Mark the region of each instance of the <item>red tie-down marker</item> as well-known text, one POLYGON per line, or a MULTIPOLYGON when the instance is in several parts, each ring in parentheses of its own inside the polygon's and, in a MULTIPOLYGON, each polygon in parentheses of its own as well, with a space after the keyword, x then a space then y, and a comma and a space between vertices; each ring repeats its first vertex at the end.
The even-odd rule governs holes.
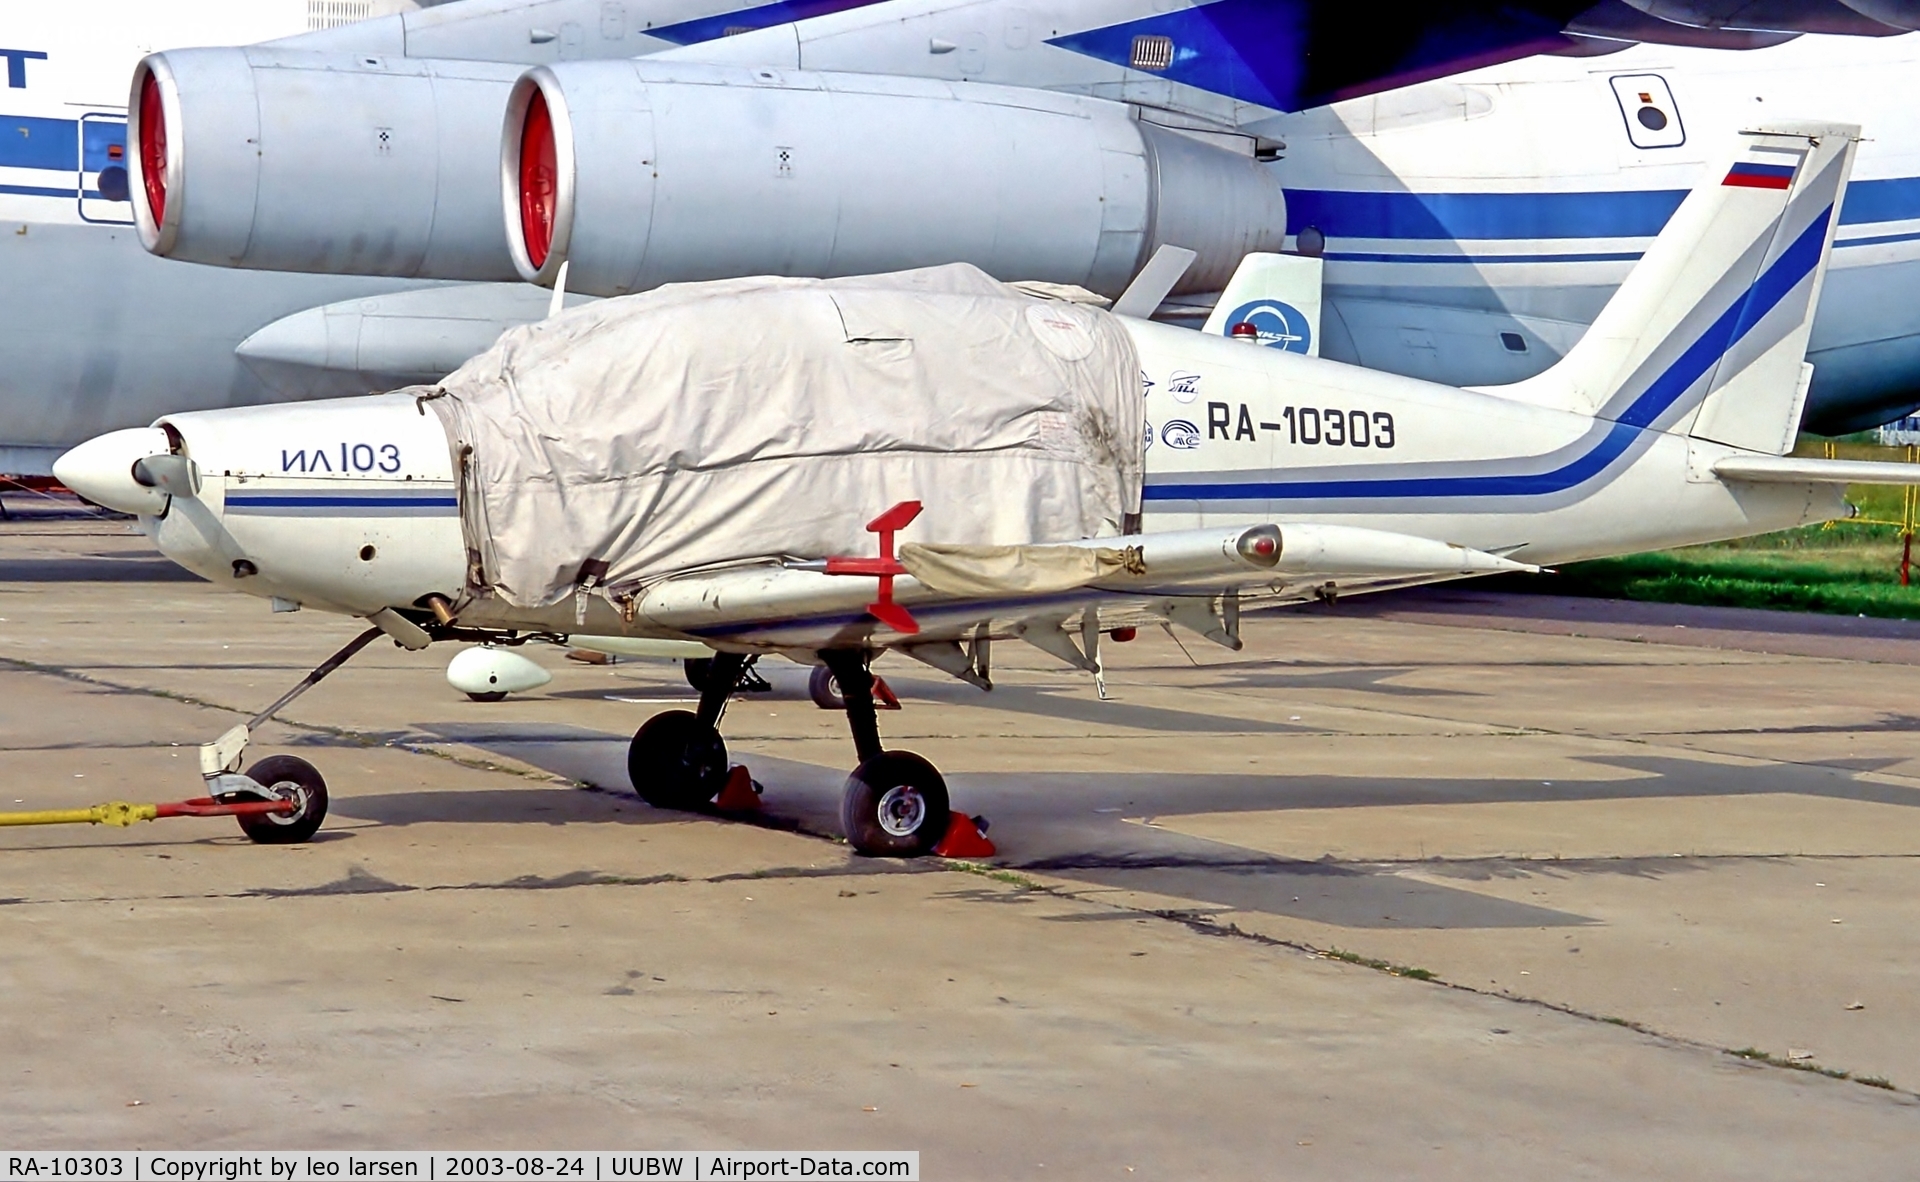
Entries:
POLYGON ((895 558, 894 535, 914 520, 922 510, 922 502, 914 500, 898 503, 868 523, 865 528, 878 535, 879 557, 828 557, 825 572, 831 575, 854 575, 876 577, 879 583, 876 601, 867 605, 866 611, 884 625, 903 635, 917 634, 919 626, 908 610, 893 600, 893 579, 908 572, 895 558))

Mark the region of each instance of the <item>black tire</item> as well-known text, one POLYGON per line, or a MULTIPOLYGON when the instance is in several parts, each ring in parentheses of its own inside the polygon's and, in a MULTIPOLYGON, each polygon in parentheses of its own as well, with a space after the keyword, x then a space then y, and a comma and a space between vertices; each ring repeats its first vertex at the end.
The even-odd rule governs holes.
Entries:
POLYGON ((688 685, 697 692, 705 693, 711 672, 713 662, 711 658, 691 658, 683 660, 683 672, 688 685))
POLYGON ((919 857, 931 852, 944 835, 950 819, 949 793, 941 775, 928 761, 910 752, 890 751, 862 762, 849 777, 842 798, 842 823, 849 845, 857 852, 870 857, 919 857))
POLYGON ((508 695, 506 691, 488 691, 486 692, 468 692, 467 695, 472 701, 482 703, 495 703, 505 700, 508 695))
POLYGON ((291 814, 272 813, 236 816, 236 820, 248 838, 258 844, 298 844, 310 840, 322 825, 328 809, 328 793, 324 779, 313 765, 302 759, 288 755, 274 755, 256 762, 245 771, 248 777, 282 797, 294 799, 299 807, 291 814))
POLYGON ((629 776, 636 793, 649 804, 659 808, 694 809, 711 802, 724 786, 729 768, 725 745, 717 729, 702 723, 693 711, 675 710, 655 715, 639 728, 630 745, 628 761, 629 776))
POLYGON ((837 679, 831 670, 823 665, 813 666, 809 679, 809 694, 815 704, 822 709, 841 711, 846 709, 845 699, 840 690, 837 679))

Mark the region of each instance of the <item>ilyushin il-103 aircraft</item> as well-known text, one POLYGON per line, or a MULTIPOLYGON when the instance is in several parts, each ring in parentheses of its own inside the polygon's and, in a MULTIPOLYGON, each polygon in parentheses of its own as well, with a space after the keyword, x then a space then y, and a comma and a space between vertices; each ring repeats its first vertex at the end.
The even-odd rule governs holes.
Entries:
POLYGON ((1319 0, 972 0, 786 0, 464 0, 412 10, 413 0, 103 0, 87 5, 15 5, 0 21, 0 276, 0 472, 44 473, 63 446, 180 409, 331 396, 439 379, 510 326, 540 318, 560 263, 569 262, 571 301, 659 282, 745 274, 851 274, 964 259, 1004 279, 1053 278, 1115 294, 1163 242, 1200 253, 1161 317, 1201 316, 1245 250, 1316 250, 1326 258, 1324 322, 1260 323, 1265 343, 1453 384, 1519 381, 1567 350, 1705 167, 1700 146, 1769 113, 1820 109, 1873 126, 1814 338, 1808 427, 1837 432, 1896 417, 1920 399, 1920 143, 1912 112, 1920 95, 1920 14, 1904 0, 1755 7, 1727 0, 1469 2, 1393 13, 1319 0), (523 74, 542 65, 541 94, 570 115, 554 125, 556 243, 541 268, 516 265, 500 218, 502 126, 523 74), (152 49, 245 43, 247 48, 163 52, 151 61, 168 163, 179 228, 150 242, 169 262, 141 250, 135 214, 146 199, 126 131, 127 74, 152 49))
POLYGON ((839 679, 858 756, 841 807, 848 842, 864 855, 913 856, 930 851, 956 818, 942 776, 924 758, 883 746, 874 717, 871 659, 892 650, 990 690, 992 644, 1017 638, 1097 673, 1102 639, 1163 622, 1237 648, 1243 610, 1770 531, 1848 515, 1847 482, 1920 482, 1914 467, 1789 456, 1808 386, 1807 347, 1859 135, 1856 125, 1778 121, 1744 131, 1675 213, 1581 340, 1544 373, 1511 385, 1467 390, 1263 347, 1246 321, 1220 336, 1147 320, 1191 254, 1165 246, 1110 310, 999 283, 967 264, 835 280, 760 278, 688 283, 601 301, 516 329, 438 384, 351 399, 182 413, 84 442, 54 465, 61 480, 96 501, 134 514, 162 554, 216 583, 279 602, 364 617, 372 626, 268 710, 200 751, 214 799, 273 803, 249 828, 259 840, 301 841, 321 823, 327 788, 311 764, 277 755, 240 771, 250 729, 378 636, 415 649, 439 640, 514 642, 587 636, 697 640, 715 652, 698 710, 658 713, 637 729, 628 756, 633 788, 655 806, 700 807, 738 777, 717 727, 742 671, 767 653, 823 664, 839 679))

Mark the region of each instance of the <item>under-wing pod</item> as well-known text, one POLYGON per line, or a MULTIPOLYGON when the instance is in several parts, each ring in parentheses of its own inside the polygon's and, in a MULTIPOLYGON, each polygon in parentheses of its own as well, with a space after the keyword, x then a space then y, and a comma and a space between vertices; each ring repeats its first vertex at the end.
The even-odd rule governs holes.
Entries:
POLYGON ((521 277, 552 286, 564 261, 569 291, 621 295, 666 283, 759 274, 827 277, 874 273, 963 259, 1002 279, 1048 279, 1115 295, 1162 243, 1198 252, 1179 290, 1219 290, 1246 253, 1279 249, 1285 227, 1285 197, 1272 171, 1253 158, 1251 139, 1241 150, 1142 120, 1124 104, 1041 91, 881 75, 844 74, 643 60, 561 63, 532 69, 516 84, 507 107, 500 162, 507 236, 521 277))
POLYGON ((517 278, 500 226, 496 163, 500 124, 511 85, 523 66, 483 62, 333 54, 255 46, 174 50, 148 55, 134 70, 129 103, 132 202, 142 243, 156 255, 212 265, 314 273, 509 280, 517 278))

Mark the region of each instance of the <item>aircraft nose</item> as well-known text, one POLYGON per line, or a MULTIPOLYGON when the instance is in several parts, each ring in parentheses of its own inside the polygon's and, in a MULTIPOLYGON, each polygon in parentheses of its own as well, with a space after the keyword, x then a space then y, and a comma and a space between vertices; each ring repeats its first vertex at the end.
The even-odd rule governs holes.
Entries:
POLYGON ((135 465, 152 457, 170 457, 171 443, 163 429, 149 427, 118 430, 93 438, 64 453, 53 464, 53 474, 63 485, 96 504, 123 512, 146 515, 159 514, 166 508, 169 492, 153 483, 136 478, 135 465))

